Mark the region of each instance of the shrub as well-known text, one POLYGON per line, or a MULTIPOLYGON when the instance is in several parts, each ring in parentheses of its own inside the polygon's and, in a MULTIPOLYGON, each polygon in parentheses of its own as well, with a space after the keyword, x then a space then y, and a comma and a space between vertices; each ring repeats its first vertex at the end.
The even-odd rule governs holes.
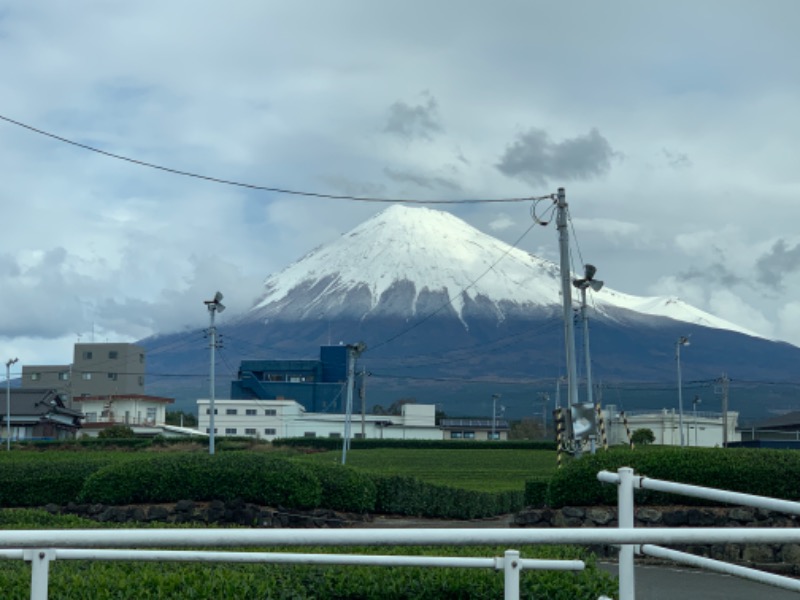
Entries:
MULTIPOLYGON (((555 442, 549 442, 521 440, 499 441, 447 440, 415 440, 393 439, 369 439, 352 439, 350 448, 354 450, 368 450, 380 448, 435 449, 481 450, 492 449, 523 450, 556 450, 555 442)), ((341 449, 342 439, 326 438, 304 438, 288 438, 273 440, 273 445, 277 447, 290 447, 302 449, 329 450, 341 449)))
POLYGON ((97 438, 104 439, 130 439, 135 437, 133 430, 129 427, 125 425, 114 425, 100 431, 97 438))
POLYGON ((309 463, 305 465, 319 480, 322 487, 322 507, 334 510, 361 513, 367 513, 375 510, 377 492, 375 484, 369 476, 344 466, 333 464, 329 465, 313 463, 309 463))
POLYGON ((386 514, 394 514, 433 518, 467 519, 491 517, 519 510, 523 506, 524 496, 522 492, 507 492, 491 493, 452 488, 426 483, 410 477, 391 476, 373 476, 377 489, 376 512, 386 514))
MULTIPOLYGON (((42 506, 49 503, 64 504, 75 500, 86 480, 94 473, 110 463, 111 459, 100 456, 81 456, 78 461, 73 454, 62 456, 48 456, 46 460, 5 460, 0 463, 0 506, 11 507, 25 507, 42 506)), ((42 456, 36 453, 35 457, 42 456)))
POLYGON ((265 505, 280 505, 290 508, 314 508, 320 505, 322 488, 318 479, 304 466, 267 455, 232 452, 218 455, 196 454, 155 454, 146 460, 140 460, 125 464, 109 465, 91 476, 86 482, 79 496, 80 501, 120 505, 153 502, 173 502, 183 499, 200 501, 241 499, 245 501, 265 505))
MULTIPOLYGON (((616 504, 616 488, 612 485, 599 483, 597 473, 602 470, 616 472, 619 467, 632 467, 636 474, 666 480, 790 500, 800 500, 800 453, 791 450, 649 447, 643 450, 615 449, 569 462, 552 477, 548 490, 548 497, 553 508, 568 505, 580 506, 616 504)), ((714 503, 700 499, 642 490, 636 492, 636 504, 683 504, 708 505, 714 503)))
POLYGON ((652 430, 648 428, 642 428, 634 431, 631 436, 631 442, 635 445, 640 446, 652 444, 655 440, 655 436, 652 430))

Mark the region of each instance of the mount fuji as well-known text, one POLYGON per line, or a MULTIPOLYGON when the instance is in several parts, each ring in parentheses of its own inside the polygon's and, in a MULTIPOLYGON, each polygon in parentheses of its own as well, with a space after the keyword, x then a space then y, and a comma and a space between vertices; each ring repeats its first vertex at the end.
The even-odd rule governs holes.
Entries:
MULTIPOLYGON (((263 294, 247 313, 232 316, 219 326, 226 347, 219 354, 233 377, 241 358, 317 358, 320 345, 364 341, 367 347, 358 364, 370 372, 370 401, 385 403, 404 396, 442 404, 447 413, 484 414, 492 392, 502 392, 513 417, 515 402, 527 412, 538 391, 550 391, 565 369, 560 269, 555 265, 481 232, 451 214, 433 209, 393 205, 330 243, 321 246, 265 280, 263 294)), ((655 389, 675 386, 675 341, 681 336, 692 335, 691 359, 683 365, 687 385, 709 386, 724 372, 738 380, 787 381, 800 359, 800 348, 770 340, 671 297, 634 297, 606 287, 590 295, 591 344, 594 381, 616 382, 615 402, 645 401, 655 389), (635 391, 631 394, 631 382, 646 382, 635 391)), ((189 344, 185 334, 157 335, 142 342, 149 350, 148 361, 153 372, 206 373, 208 350, 199 338, 189 344)), ((151 392, 177 395, 174 377, 147 384, 151 392)), ((198 383, 192 398, 208 395, 198 383)), ((711 410, 711 391, 704 410, 711 410)), ((222 376, 221 395, 228 391, 222 376)))

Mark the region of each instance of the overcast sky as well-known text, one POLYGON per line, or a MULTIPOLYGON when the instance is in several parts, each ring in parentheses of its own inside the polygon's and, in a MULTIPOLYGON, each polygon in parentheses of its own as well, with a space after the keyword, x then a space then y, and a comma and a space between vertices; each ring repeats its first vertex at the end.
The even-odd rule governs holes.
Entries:
MULTIPOLYGON (((580 254, 611 288, 638 295, 672 295, 764 335, 800 344, 800 35, 800 3, 793 1, 503 1, 211 1, 0 0, 0 115, 106 151, 181 170, 265 186, 326 193, 425 199, 494 198, 543 195, 565 186, 580 254)), ((230 310, 220 318, 251 307, 265 277, 365 220, 386 206, 254 191, 183 177, 104 157, 0 120, 0 278, 4 310, 0 311, 0 358, 20 357, 20 364, 68 363, 74 341, 135 341, 152 333, 202 327, 209 319, 202 303, 220 289, 230 310)), ((445 207, 483 231, 513 243, 530 224, 529 204, 482 204, 445 207)), ((553 226, 533 229, 519 247, 557 261, 557 234, 553 226)))

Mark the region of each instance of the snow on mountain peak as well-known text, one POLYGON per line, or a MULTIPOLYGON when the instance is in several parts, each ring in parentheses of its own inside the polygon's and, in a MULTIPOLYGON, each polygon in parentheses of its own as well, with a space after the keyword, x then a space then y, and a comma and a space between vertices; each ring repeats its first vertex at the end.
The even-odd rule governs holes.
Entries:
MULTIPOLYGON (((448 304, 461 321, 466 302, 478 301, 493 312, 495 318, 503 320, 508 310, 561 309, 561 284, 558 266, 516 248, 478 230, 450 213, 423 207, 410 207, 398 204, 387 208, 330 243, 321 246, 265 281, 265 293, 251 311, 261 316, 313 319, 347 316, 361 318, 373 311, 391 314, 424 316, 448 304), (434 309, 430 302, 431 294, 435 296, 434 309), (425 305, 418 311, 420 301, 425 305)), ((593 305, 599 313, 609 315, 617 308, 760 337, 755 333, 713 316, 674 298, 631 296, 605 287, 593 295, 593 305)))

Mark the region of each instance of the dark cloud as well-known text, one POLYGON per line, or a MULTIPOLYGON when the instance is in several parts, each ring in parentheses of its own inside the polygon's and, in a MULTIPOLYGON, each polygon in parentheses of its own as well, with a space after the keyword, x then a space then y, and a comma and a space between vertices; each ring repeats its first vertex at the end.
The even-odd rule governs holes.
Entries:
POLYGON ((783 287, 783 279, 787 274, 800 270, 800 243, 790 249, 783 239, 776 241, 771 250, 766 254, 760 257, 756 263, 757 276, 757 280, 761 283, 775 290, 781 290, 783 287))
POLYGON ((585 180, 605 173, 610 169, 611 158, 616 155, 609 142, 594 128, 588 134, 554 143, 544 130, 533 128, 519 135, 514 143, 508 146, 500 161, 496 166, 505 175, 522 179, 530 183, 543 184, 550 180, 585 180))
POLYGON ((438 105, 435 98, 426 93, 424 95, 426 99, 425 103, 414 106, 398 101, 390 106, 388 118, 384 131, 404 138, 408 140, 415 139, 431 140, 433 135, 443 132, 438 112, 438 105))
POLYGON ((677 274, 676 277, 679 281, 699 281, 707 283, 715 283, 728 288, 747 283, 745 279, 737 275, 720 262, 716 262, 704 268, 693 266, 686 271, 677 274))
POLYGON ((678 153, 672 152, 665 148, 662 148, 662 154, 666 159, 669 166, 676 169, 687 168, 694 166, 691 160, 686 153, 678 153))
POLYGON ((403 171, 389 168, 385 168, 384 172, 392 181, 403 183, 411 183, 420 187, 428 189, 444 189, 454 191, 459 191, 462 189, 460 185, 454 181, 447 178, 435 175, 426 175, 418 173, 413 173, 409 171, 403 171))

